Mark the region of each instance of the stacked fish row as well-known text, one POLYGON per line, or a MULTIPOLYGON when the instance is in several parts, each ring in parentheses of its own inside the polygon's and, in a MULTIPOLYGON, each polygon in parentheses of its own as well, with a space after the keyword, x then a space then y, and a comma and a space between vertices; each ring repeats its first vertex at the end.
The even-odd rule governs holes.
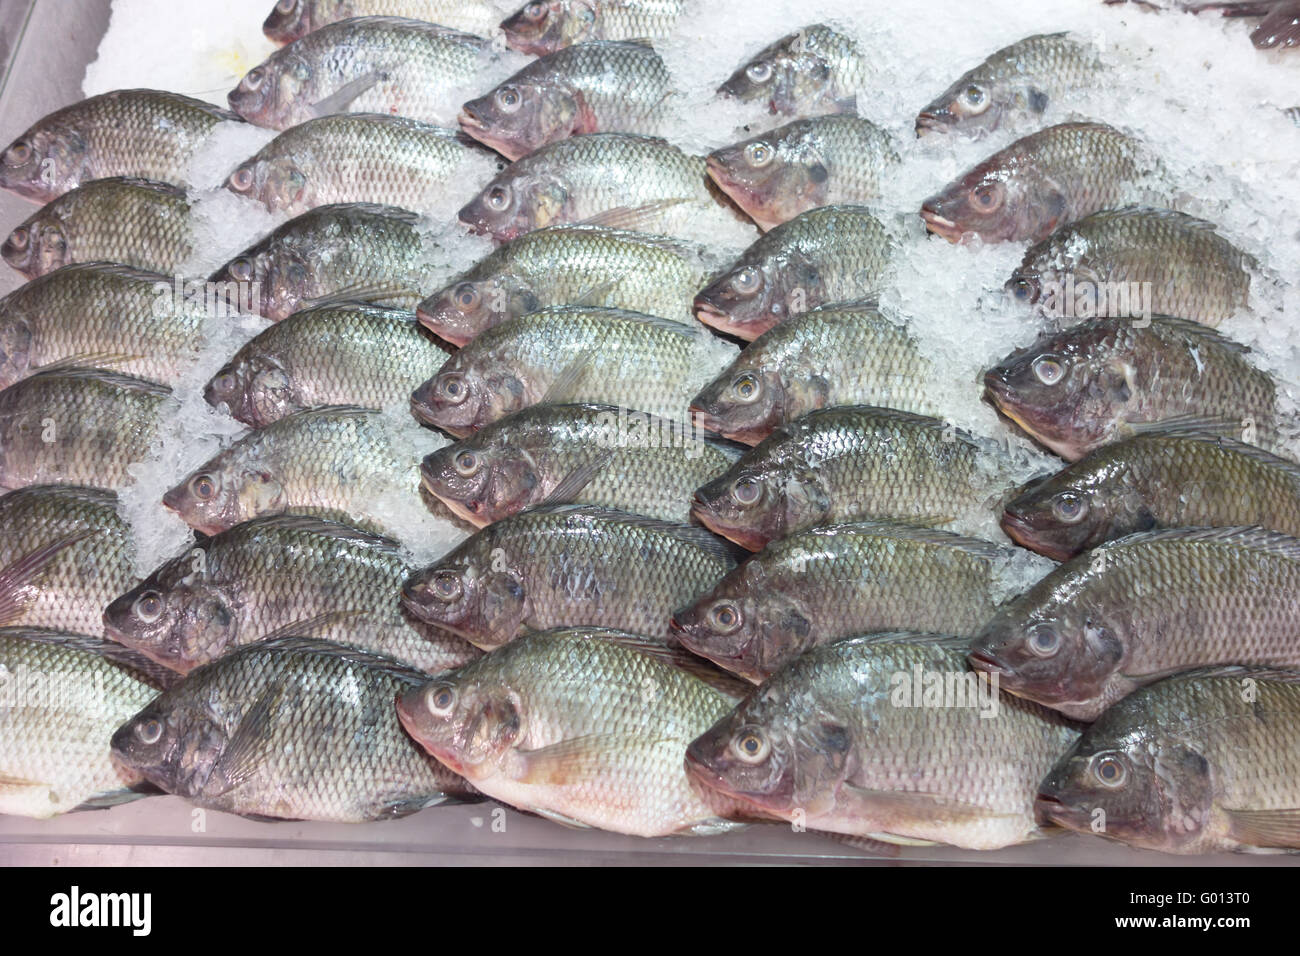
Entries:
POLYGON ((719 832, 766 819, 859 837, 994 848, 1106 819, 1105 836, 1177 852, 1300 846, 1292 780, 1300 766, 1300 698, 1290 666, 1299 666, 1300 467, 1282 458, 1275 383, 1214 326, 1246 306, 1254 261, 1205 223, 1175 210, 1163 165, 1139 139, 1097 122, 1043 123, 1106 72, 1093 49, 1065 35, 1033 36, 993 54, 918 115, 918 136, 1038 127, 925 202, 921 218, 944 239, 1032 242, 1007 289, 1044 311, 1066 277, 1153 288, 1155 318, 1098 313, 1013 354, 985 378, 989 399, 1023 431, 1073 464, 1019 491, 1006 447, 950 427, 932 396, 936 371, 906 319, 879 305, 905 236, 878 218, 895 152, 888 134, 852 111, 880 77, 852 38, 813 24, 764 48, 721 86, 720 94, 766 105, 788 123, 701 158, 660 140, 672 80, 648 38, 671 35, 678 2, 530 3, 502 25, 510 45, 540 58, 459 111, 460 133, 443 127, 490 56, 477 3, 283 0, 265 30, 287 46, 243 78, 226 112, 173 94, 126 90, 78 103, 45 119, 5 151, 0 185, 48 204, 9 235, 3 257, 32 280, 0 304, 0 503, 6 535, 0 598, 6 668, 65 676, 51 707, 7 710, 0 809, 37 815, 131 798, 154 786, 209 807, 260 817, 371 821, 481 794, 564 823, 643 835, 719 832), (200 534, 194 546, 137 583, 115 497, 150 449, 213 318, 201 304, 159 310, 156 289, 191 256, 186 171, 216 125, 244 120, 282 132, 229 175, 225 189, 288 219, 209 280, 271 322, 207 383, 205 399, 253 429, 176 484, 161 502, 200 534), (416 419, 456 438, 418 464, 426 501, 475 531, 430 567, 411 567, 381 502, 416 496, 416 464, 382 412, 407 400, 416 419), (462 223, 500 245, 468 271, 433 289, 425 219, 484 146, 510 161, 459 212, 462 223), (1023 595, 1010 596, 1017 550, 955 532, 1001 508, 1012 539, 1063 564, 1023 595), (757 238, 730 264, 690 237, 749 223, 757 238), (944 703, 944 681, 979 705, 944 703))

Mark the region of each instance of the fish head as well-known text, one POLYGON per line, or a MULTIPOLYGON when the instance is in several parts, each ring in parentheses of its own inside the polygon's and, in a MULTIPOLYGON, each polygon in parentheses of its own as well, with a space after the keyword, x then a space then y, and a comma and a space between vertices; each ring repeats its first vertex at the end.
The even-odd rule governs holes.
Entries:
POLYGON ((236 420, 260 428, 303 408, 294 392, 289 375, 275 358, 269 355, 246 355, 240 354, 213 377, 204 389, 204 399, 215 408, 225 405, 236 420))
POLYGON ((1052 477, 1032 482, 1024 487, 1006 504, 1001 522, 1003 530, 1018 544, 1058 561, 1068 561, 1076 555, 1108 540, 1156 527, 1155 518, 1129 480, 1130 468, 1120 456, 1103 455, 1095 459, 1089 458, 1052 477))
POLYGON ((999 129, 1007 111, 1013 104, 1015 92, 1005 81, 1000 81, 987 69, 979 68, 964 75, 920 112, 915 124, 918 137, 933 133, 951 133, 976 139, 999 129))
POLYGON ((257 200, 271 211, 284 211, 292 216, 304 213, 314 205, 314 198, 310 189, 310 181, 306 174, 292 158, 283 157, 274 159, 250 159, 234 170, 224 184, 227 191, 257 200))
POLYGON ((531 0, 500 24, 508 45, 519 52, 540 57, 571 45, 588 36, 594 26, 596 15, 591 0, 531 0))
POLYGON ((262 514, 277 513, 284 508, 284 490, 269 467, 259 461, 256 449, 241 449, 235 448, 209 461, 164 495, 163 504, 193 528, 205 534, 215 534, 262 514))
POLYGON ((815 266, 791 256, 778 261, 774 258, 743 260, 717 278, 694 298, 694 310, 699 321, 720 331, 750 341, 787 318, 820 304, 821 282, 815 266))
POLYGON ((263 24, 263 33, 267 38, 280 45, 292 43, 314 29, 311 13, 313 7, 321 6, 326 0, 279 0, 263 24))
POLYGON ((481 368, 458 355, 448 362, 439 373, 421 385, 412 393, 411 404, 412 413, 419 421, 439 428, 458 438, 463 438, 484 425, 499 419, 523 406, 526 399, 524 384, 511 369, 503 364, 481 368))
POLYGON ((467 551, 411 575, 403 585, 401 599, 403 606, 419 619, 452 632, 484 650, 494 649, 509 641, 518 633, 526 612, 527 602, 521 576, 509 566, 509 557, 503 553, 489 554, 487 562, 477 562, 467 551))
POLYGON ((495 774, 521 736, 521 703, 518 695, 503 683, 477 677, 478 668, 467 667, 439 675, 428 683, 405 692, 398 697, 397 708, 399 719, 409 734, 430 754, 453 771, 472 781, 481 781, 495 774))
POLYGON ((314 71, 311 63, 291 46, 276 53, 244 76, 237 87, 228 94, 229 107, 244 119, 256 125, 274 129, 283 129, 306 117, 299 117, 303 99, 309 95, 312 87, 314 71))
POLYGON ((208 285, 216 302, 222 304, 234 314, 251 305, 263 317, 270 318, 283 308, 275 296, 269 277, 270 273, 271 253, 265 248, 247 250, 229 261, 208 278, 208 285))
POLYGON ((822 521, 829 514, 830 502, 822 483, 812 470, 791 467, 780 462, 766 460, 757 450, 744 458, 723 475, 696 491, 692 507, 692 515, 710 529, 749 550, 758 551, 768 543, 793 531, 822 521))
POLYGON ((0 254, 11 267, 30 279, 55 270, 73 261, 70 245, 61 220, 51 206, 47 206, 22 224, 13 229, 0 248, 0 254))
POLYGON ((459 516, 480 528, 540 502, 547 492, 530 455, 522 449, 498 444, 488 445, 475 440, 482 432, 467 439, 434 452, 425 458, 420 469, 424 487, 459 516))
POLYGON ((695 603, 674 613, 670 623, 673 635, 683 647, 718 664, 722 668, 756 683, 762 680, 765 675, 753 665, 758 652, 754 645, 761 639, 762 622, 757 600, 744 588, 728 587, 729 578, 695 603))
POLYGON ((88 147, 83 135, 75 129, 45 125, 29 131, 9 145, 0 156, 0 187, 34 201, 48 202, 80 185, 88 147))
POLYGON ((830 174, 825 160, 814 139, 812 124, 808 121, 798 121, 785 127, 715 151, 706 158, 706 167, 709 177, 764 230, 768 230, 810 209, 826 204, 830 174))
POLYGON ((692 402, 691 409, 703 426, 730 439, 752 445, 756 444, 791 416, 788 408, 785 384, 778 369, 769 365, 756 364, 746 367, 738 363, 708 385, 692 402))
POLYGON ((1026 305, 1037 304, 1042 297, 1044 277, 1037 266, 1027 261, 1026 263, 1014 270, 1004 287, 1008 295, 1017 302, 1026 305))
POLYGON ((199 570, 197 554, 186 554, 156 571, 144 582, 109 605, 104 613, 105 631, 111 638, 180 673, 187 673, 195 667, 215 659, 239 643, 239 621, 235 602, 226 590, 199 570))
POLYGON ((458 117, 459 125, 466 134, 514 161, 544 146, 575 134, 600 131, 594 117, 575 93, 543 71, 534 71, 537 75, 532 79, 516 76, 486 95, 465 103, 458 117))
POLYGON ((111 739, 110 749, 113 760, 136 771, 149 781, 169 793, 190 797, 202 793, 218 763, 229 738, 198 700, 188 706, 182 690, 162 694, 117 730, 111 739))
POLYGON ((424 300, 416 310, 420 323, 446 341, 458 347, 463 346, 487 329, 508 319, 522 315, 540 306, 527 284, 506 274, 480 280, 461 279, 424 300))
POLYGON ((30 325, 22 316, 15 314, 0 316, 0 391, 26 376, 31 366, 33 336, 30 325))
POLYGON ((561 220, 567 205, 567 191, 557 178, 541 172, 515 173, 508 170, 490 183, 483 191, 459 211, 458 217, 474 234, 489 235, 499 242, 506 242, 526 233, 554 224, 561 220))
POLYGON ((843 111, 834 101, 834 72, 828 60, 807 32, 802 30, 782 38, 764 49, 734 72, 718 89, 718 94, 745 102, 764 102, 772 113, 788 115, 825 111, 828 107, 843 111))

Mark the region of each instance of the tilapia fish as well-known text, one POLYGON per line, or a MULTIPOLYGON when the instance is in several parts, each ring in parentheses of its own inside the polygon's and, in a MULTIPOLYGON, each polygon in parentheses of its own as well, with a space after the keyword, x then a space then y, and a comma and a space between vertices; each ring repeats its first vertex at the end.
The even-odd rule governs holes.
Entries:
POLYGON ((1071 94, 1097 86, 1105 70, 1093 45, 1072 38, 1066 33, 1031 35, 997 51, 962 76, 920 112, 916 120, 917 136, 937 131, 975 138, 1005 127, 1021 127, 1040 121, 1045 114, 1067 111, 1071 94))
POLYGON ((527 234, 499 248, 441 290, 426 298, 417 309, 421 322, 446 341, 461 346, 495 324, 547 307, 580 304, 637 311, 691 325, 691 300, 710 270, 703 250, 675 240, 589 225, 555 226, 527 234))
POLYGON ((1137 847, 1178 854, 1269 848, 1300 849, 1295 782, 1300 776, 1300 689, 1295 672, 1233 667, 1177 675, 1135 692, 1104 713, 1048 774, 1039 789, 1037 808, 1040 816, 1058 826, 1093 833, 1137 847))
POLYGON ((1217 431, 1266 448, 1275 443, 1275 384, 1269 376, 1248 362, 1248 349, 1193 321, 1156 316, 1147 323, 1131 319, 1099 319, 1040 337, 1033 345, 1014 353, 984 376, 986 395, 995 407, 1035 439, 1070 462, 1126 434, 1130 426, 1193 418, 1217 431))
POLYGON ((199 355, 208 310, 201 299, 186 296, 185 286, 166 276, 110 263, 89 263, 65 266, 29 282, 0 301, 0 388, 4 388, 46 366, 62 363, 105 364, 121 372, 174 387, 199 355))
POLYGON ((1026 136, 980 163, 924 202, 920 213, 929 231, 954 243, 979 238, 986 242, 1045 240, 1058 227, 1099 211, 1165 197, 1160 163, 1143 143, 1109 126, 1096 123, 1063 123, 1026 136))
POLYGON ((130 529, 117 513, 117 498, 110 492, 72 486, 43 486, 18 490, 0 497, 0 526, 5 530, 0 543, 0 625, 48 628, 89 635, 102 634, 102 607, 117 594, 134 583, 130 529))
POLYGON ((112 737, 113 756, 160 788, 205 808, 264 818, 357 822, 397 818, 472 792, 465 781, 428 756, 401 728, 392 703, 398 695, 428 679, 425 673, 389 658, 313 639, 286 637, 241 648, 196 670, 134 715, 112 737))
POLYGON ((143 796, 149 789, 141 775, 112 761, 109 743, 117 727, 157 695, 157 686, 146 674, 130 666, 135 655, 124 648, 98 638, 41 629, 0 628, 0 672, 7 676, 0 696, 0 813, 45 818, 80 808, 107 807, 143 796))
POLYGON ((133 177, 187 186, 189 166, 215 128, 224 121, 240 121, 236 115, 205 102, 174 93, 145 89, 130 89, 101 94, 63 108, 40 120, 0 153, 0 187, 37 202, 46 203, 87 182, 112 177, 133 177))
POLYGON ((1034 799, 1036 784, 1079 736, 1062 718, 1032 704, 1001 696, 963 668, 961 641, 931 635, 886 633, 846 639, 811 649, 757 688, 737 708, 689 745, 687 769, 704 784, 767 813, 814 829, 906 843, 939 842, 974 849, 996 849, 1045 835, 1035 821, 1034 799))
POLYGON ((772 113, 803 117, 831 113, 856 112, 858 94, 867 92, 879 77, 869 58, 854 39, 824 23, 807 26, 774 42, 738 68, 718 89, 718 93, 745 102, 765 103, 772 113))
POLYGON ((887 277, 895 243, 885 228, 866 207, 858 205, 834 205, 810 210, 764 234, 694 298, 694 309, 700 321, 723 332, 751 341, 785 319, 825 304, 861 299, 877 290, 887 277))
POLYGON ((418 288, 425 256, 415 214, 398 208, 361 203, 321 206, 289 221, 227 263, 208 280, 240 291, 264 317, 277 322, 303 306, 349 301, 411 307, 420 300, 418 288))
POLYGON ((168 387, 102 370, 55 368, 27 378, 0 392, 0 489, 10 490, 40 484, 71 484, 117 491, 131 481, 128 466, 147 460, 161 421, 177 407, 168 387))
POLYGON ((455 634, 485 650, 495 649, 530 631, 573 626, 610 627, 659 638, 668 638, 671 612, 688 603, 735 566, 731 548, 702 528, 587 506, 561 505, 540 507, 504 519, 485 528, 432 565, 413 574, 402 588, 402 604, 416 617, 455 634))
POLYGON ((576 306, 541 310, 490 328, 451 357, 439 372, 412 393, 411 410, 417 419, 459 437, 530 406, 545 403, 594 402, 623 407, 670 419, 686 420, 689 401, 698 387, 697 377, 714 371, 734 355, 734 347, 715 340, 706 330, 632 312, 576 306))
POLYGON ((576 136, 548 145, 509 165, 459 212, 459 219, 474 231, 504 242, 543 227, 584 222, 660 234, 683 235, 740 220, 736 213, 719 202, 710 191, 703 158, 687 154, 661 138, 625 133, 596 133, 576 136))
POLYGON ((103 625, 112 638, 175 671, 186 673, 235 649, 289 631, 353 646, 395 658, 434 674, 478 656, 478 652, 464 641, 426 626, 402 613, 398 601, 401 585, 411 572, 393 541, 340 524, 302 516, 275 516, 250 520, 208 539, 159 567, 148 578, 128 591, 124 587, 101 604, 103 625))
POLYGON ((387 113, 445 126, 455 117, 457 92, 473 83, 478 70, 486 61, 486 39, 420 20, 383 16, 353 18, 325 25, 271 55, 263 63, 248 72, 228 97, 231 108, 250 123, 280 131, 324 115, 343 113, 387 113))
POLYGON ((1007 468, 1003 456, 989 443, 982 443, 939 420, 890 409, 865 406, 846 406, 819 410, 777 428, 724 474, 696 491, 692 514, 709 528, 750 550, 758 551, 772 541, 819 524, 864 520, 885 520, 930 525, 950 523, 988 506, 1003 494, 1007 468))
POLYGON ((501 16, 491 0, 279 0, 263 24, 263 32, 272 41, 281 45, 294 42, 309 33, 329 24, 356 17, 391 16, 414 18, 485 36, 490 35, 501 16))
POLYGON ((567 826, 594 827, 637 836, 720 833, 737 826, 726 818, 733 804, 690 781, 681 761, 690 738, 726 712, 733 700, 681 668, 655 644, 638 636, 589 628, 532 634, 482 659, 401 695, 396 709, 404 727, 430 754, 471 781, 484 794, 567 826))
POLYGON ((811 647, 854 635, 899 628, 975 637, 993 614, 997 598, 993 572, 1009 553, 994 544, 945 532, 887 523, 864 522, 817 527, 776 541, 741 565, 693 604, 673 614, 673 632, 683 646, 758 684, 811 647))
POLYGON ((531 0, 500 24, 508 44, 523 53, 542 56, 581 42, 669 38, 685 5, 685 0, 531 0))
POLYGON ((225 185, 230 192, 252 198, 273 212, 282 210, 295 217, 321 205, 362 202, 389 205, 424 213, 437 209, 448 189, 467 177, 479 182, 479 166, 491 169, 490 154, 469 142, 457 131, 387 114, 340 114, 310 120, 283 132, 230 174, 225 185))
POLYGON ((0 248, 0 257, 30 280, 72 263, 111 262, 172 275, 192 251, 189 220, 190 207, 184 190, 167 184, 131 178, 107 178, 87 183, 53 200, 13 230, 0 248))
POLYGON ((1216 233, 1214 224, 1175 211, 1142 207, 1099 212, 1062 227, 1028 250, 1021 265, 1012 275, 1005 288, 1019 301, 1036 304, 1040 311, 1055 318, 1136 317, 1157 314, 1174 315, 1215 326, 1247 305, 1253 258, 1216 233))
POLYGON ((447 359, 447 349, 418 324, 413 313, 358 305, 320 308, 297 312, 254 337, 210 381, 203 395, 212 406, 225 405, 236 419, 258 429, 299 411, 326 405, 346 405, 382 409, 407 402, 412 389, 438 371, 447 359))
POLYGON ((1202 666, 1233 663, 1300 667, 1300 638, 1294 625, 1300 610, 1300 539, 1255 528, 1192 529, 1148 531, 1109 542, 1058 567, 1029 591, 1002 607, 971 648, 971 665, 999 677, 1003 688, 1080 719, 1091 720, 1122 696, 1167 674, 1202 666))
POLYGON ((725 371, 693 399, 692 412, 703 426, 744 444, 755 445, 777 427, 819 408, 842 405, 870 404, 923 414, 937 412, 927 393, 933 370, 906 326, 883 315, 872 301, 818 307, 773 327, 751 342, 725 371))
POLYGON ((513 161, 549 144, 576 134, 604 132, 658 133, 667 116, 672 89, 670 76, 662 60, 647 42, 594 42, 577 44, 539 58, 483 96, 465 103, 458 118, 463 131, 513 161))
POLYGON ((483 427, 471 435, 426 457, 420 469, 424 487, 463 519, 482 527, 542 503, 574 503, 594 505, 680 522, 688 521, 691 497, 696 487, 724 471, 739 455, 733 447, 710 440, 696 427, 609 405, 569 404, 533 406, 483 427))
POLYGON ((1099 448, 1056 475, 1030 484, 1006 505, 1001 527, 1020 544, 1062 562, 1107 540, 1154 528, 1256 526, 1300 536, 1300 466, 1250 445, 1188 426, 1151 426, 1134 437, 1099 448))

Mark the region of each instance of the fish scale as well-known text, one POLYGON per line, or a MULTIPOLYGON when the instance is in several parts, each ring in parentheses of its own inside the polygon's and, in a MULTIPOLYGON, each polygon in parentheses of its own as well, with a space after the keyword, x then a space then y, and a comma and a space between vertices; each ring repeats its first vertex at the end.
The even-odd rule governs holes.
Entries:
POLYGON ((670 36, 685 5, 684 0, 532 0, 500 24, 509 45, 520 52, 541 56, 581 42, 645 39, 663 39, 670 36))
POLYGON ((263 31, 269 39, 281 44, 290 43, 328 24, 355 17, 387 16, 413 18, 485 36, 489 36, 501 17, 493 3, 483 0, 281 0, 272 10, 263 25, 263 31))
POLYGON ((764 101, 773 113, 800 116, 856 111, 858 94, 867 92, 880 79, 873 64, 853 38, 824 23, 816 23, 804 27, 770 44, 745 63, 720 87, 719 92, 745 102, 764 101))

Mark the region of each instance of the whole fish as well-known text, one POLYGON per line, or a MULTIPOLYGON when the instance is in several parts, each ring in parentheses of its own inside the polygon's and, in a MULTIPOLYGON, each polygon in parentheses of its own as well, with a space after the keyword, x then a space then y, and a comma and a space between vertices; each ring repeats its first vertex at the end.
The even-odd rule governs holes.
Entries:
POLYGON ((545 309, 492 327, 453 355, 439 372, 412 393, 411 410, 418 420, 461 438, 481 427, 530 406, 545 403, 595 402, 635 409, 655 416, 684 421, 701 372, 708 375, 734 354, 733 347, 715 340, 704 329, 630 312, 579 306, 545 309))
POLYGON ((1066 109, 1071 94, 1096 87, 1105 70, 1095 48, 1090 44, 1072 38, 1068 33, 1032 35, 998 50, 962 76, 920 112, 916 120, 917 136, 933 132, 979 137, 1004 127, 1022 127, 1040 120, 1045 114, 1066 109))
POLYGON ((135 714, 112 737, 112 755, 156 785, 201 807, 263 818, 356 822, 397 818, 472 792, 466 782, 429 757, 403 732, 392 703, 397 695, 426 681, 427 674, 389 658, 318 640, 288 637, 243 647, 193 672, 135 714))
POLYGON ((531 0, 500 24, 508 45, 529 55, 543 56, 581 42, 647 39, 659 40, 669 38, 685 6, 685 0, 531 0))
POLYGON ((389 205, 419 212, 436 210, 447 190, 465 176, 476 176, 475 157, 486 167, 486 152, 470 144, 459 132, 400 116, 356 113, 327 116, 307 121, 280 134, 234 171, 224 184, 230 192, 254 199, 273 212, 282 210, 295 217, 319 206, 359 202, 389 205))
POLYGON ((235 649, 299 627, 314 637, 390 656, 433 674, 458 665, 479 654, 470 644, 409 618, 397 603, 401 585, 411 572, 394 541, 344 525, 308 517, 282 515, 250 520, 198 543, 196 547, 165 563, 134 588, 122 588, 102 603, 102 623, 110 637, 167 667, 184 674, 235 649))
POLYGON ((1268 445, 1272 440, 1276 387, 1271 378, 1248 362, 1248 349, 1193 321, 1155 316, 1147 325, 1132 319, 1099 319, 1040 337, 1033 345, 1014 353, 984 376, 987 399, 1026 433, 1070 462, 1125 434, 1129 426, 1193 417, 1253 444, 1268 445))
POLYGON ((0 702, 0 813, 43 818, 82 808, 108 807, 147 795, 148 788, 142 775, 111 760, 109 743, 116 728, 156 696, 158 684, 131 665, 136 655, 122 647, 95 637, 41 629, 4 628, 0 630, 0 671, 6 678, 0 702))
POLYGON ((1218 668, 1174 676, 1134 693, 1103 714, 1061 759, 1042 782, 1036 803, 1039 814, 1057 826, 1093 833, 1137 847, 1178 854, 1269 848, 1300 849, 1294 783, 1300 770, 1300 743, 1296 731, 1300 714, 1300 689, 1295 672, 1250 668, 1218 668))
POLYGON ((49 114, 21 135, 0 156, 0 187, 40 203, 46 203, 91 180, 115 177, 132 177, 186 186, 190 164, 219 123, 240 120, 236 115, 205 102, 174 93, 145 89, 131 89, 111 92, 88 98, 49 114))
POLYGON ((695 297, 694 306, 698 320, 723 332, 749 341, 788 318, 822 305, 865 298, 879 288, 886 279, 895 244, 886 229, 865 206, 837 205, 812 209, 764 234, 695 297))
POLYGON ((209 309, 201 297, 189 296, 183 283, 178 293, 175 279, 108 262, 68 265, 31 281, 0 300, 0 388, 4 388, 45 367, 62 363, 94 364, 101 362, 125 373, 174 387, 198 356, 209 309))
POLYGON ((939 420, 890 409, 867 406, 845 406, 819 410, 779 427, 718 478, 697 490, 692 514, 713 531, 754 552, 775 540, 820 524, 865 520, 885 520, 928 525, 947 524, 983 508, 1002 494, 1005 466, 999 452, 939 420))
POLYGON ((670 76, 662 60, 648 43, 595 41, 564 48, 534 61, 485 95, 464 104, 459 116, 460 127, 468 134, 513 161, 547 145, 573 135, 600 132, 658 133, 667 116, 667 105, 672 89, 670 76))
POLYGON ((102 634, 102 608, 117 594, 134 583, 131 531, 117 513, 117 497, 111 492, 71 486, 37 486, 14 491, 0 497, 0 526, 5 530, 0 545, 0 626, 41 627, 89 635, 102 634))
POLYGON ((702 230, 711 222, 721 227, 739 218, 716 199, 709 189, 704 160, 686 153, 660 138, 628 133, 596 133, 571 137, 545 146, 509 165, 459 212, 459 219, 473 231, 504 242, 546 226, 584 222, 660 234, 682 235, 687 229, 702 230))
POLYGON ((692 325, 690 301, 710 270, 702 250, 677 240, 588 225, 556 226, 526 234, 496 250, 443 289, 424 300, 417 309, 421 322, 442 338, 459 347, 495 324, 547 307, 576 304, 633 310, 692 325))
POLYGON ((281 131, 312 119, 336 113, 388 113, 446 126, 455 114, 457 93, 472 83, 485 58, 488 42, 480 37, 424 21, 398 17, 378 16, 354 18, 327 24, 272 54, 262 63, 248 72, 228 97, 231 108, 250 123, 281 131))
POLYGON ((434 564, 413 574, 402 588, 402 604, 418 618, 461 637, 484 650, 496 649, 529 631, 575 626, 609 627, 666 639, 673 610, 691 601, 735 565, 730 548, 702 528, 587 506, 543 506, 506 518, 483 529, 434 564))
POLYGON ((739 454, 729 446, 708 440, 704 433, 688 424, 661 419, 608 404, 535 405, 484 427, 465 438, 427 456, 420 468, 424 487, 460 517, 480 528, 542 503, 575 503, 593 505, 679 522, 688 522, 691 497, 696 487, 725 470, 739 454))
POLYGON ((961 641, 930 635, 885 633, 842 640, 810 649, 757 688, 737 708, 689 745, 686 767, 702 783, 762 811, 815 829, 904 843, 937 842, 975 849, 995 849, 1044 836, 1034 817, 1035 786, 1079 734, 1057 715, 1015 698, 1002 698, 963 667, 961 641))
POLYGON ((791 318, 758 336, 692 403, 692 412, 706 427, 731 439, 754 446, 776 427, 820 408, 839 405, 872 404, 922 414, 934 414, 937 410, 927 395, 934 370, 906 326, 882 315, 873 301, 822 306, 791 318))
POLYGON ((356 17, 393 16, 414 18, 487 37, 496 26, 500 14, 490 0, 279 0, 263 24, 263 32, 272 41, 283 46, 329 24, 356 17))
POLYGON ((718 93, 745 102, 763 102, 772 113, 794 116, 810 116, 831 113, 851 113, 856 111, 858 94, 866 94, 880 77, 869 58, 855 40, 825 24, 818 23, 807 26, 772 43, 742 65, 718 88, 718 93))
POLYGON ((264 330, 242 347, 208 384, 203 396, 215 408, 225 404, 235 419, 258 429, 304 409, 328 405, 345 405, 381 409, 407 402, 412 389, 438 371, 447 359, 447 350, 418 324, 413 313, 358 305, 319 308, 298 312, 264 330))
POLYGON ((1258 526, 1300 537, 1300 466, 1250 445, 1190 427, 1152 426, 1134 437, 1099 448, 1056 475, 1028 486, 1006 505, 1001 525, 1008 535, 1022 545, 1061 562, 1111 539, 1154 528, 1258 526))
POLYGON ((1053 317, 1126 317, 1156 314, 1175 315, 1215 326, 1247 305, 1253 259, 1216 233, 1214 224, 1172 210, 1131 207, 1100 212, 1062 227, 1028 250, 1020 267, 1014 271, 1005 288, 1019 301, 1037 304, 1039 310, 1053 317))
POLYGON ((852 635, 902 628, 974 638, 994 613, 996 601, 994 574, 1009 552, 993 544, 947 532, 886 523, 865 522, 813 528, 776 541, 738 567, 692 605, 673 614, 673 632, 684 647, 757 684, 810 648, 852 635))
POLYGON ((1300 609, 1300 539, 1255 528, 1189 529, 1143 532, 1103 544, 1055 569, 1029 591, 1003 606, 970 648, 972 666, 998 676, 1003 688, 1082 720, 1094 720, 1105 708, 1138 687, 1175 672, 1203 666, 1234 663, 1300 667, 1300 637, 1294 624, 1300 609))
POLYGON ((31 376, 0 392, 0 489, 9 490, 40 484, 71 484, 116 491, 130 482, 129 465, 147 460, 162 420, 178 407, 168 387, 102 370, 57 367, 31 376))
POLYGON ((567 826, 594 827, 639 836, 722 833, 737 826, 726 819, 733 802, 712 795, 687 777, 682 758, 690 739, 727 711, 733 700, 682 668, 657 645, 642 637, 595 629, 571 629, 532 634, 484 658, 401 695, 396 707, 403 726, 428 752, 489 796, 567 826))
POLYGON ((12 267, 30 280, 72 263, 111 262, 172 275, 192 251, 189 224, 190 208, 184 189, 151 181, 118 177, 91 181, 51 201, 13 230, 0 248, 0 255, 12 267))
POLYGON ((420 300, 418 289, 425 256, 418 228, 419 216, 399 208, 362 203, 320 206, 287 222, 228 262, 208 280, 213 283, 234 284, 262 316, 277 322, 303 307, 334 302, 356 301, 412 307, 420 300))
POLYGON ((847 114, 803 119, 710 153, 707 159, 709 177, 765 231, 816 207, 845 203, 868 203, 881 199, 883 173, 900 161, 888 133, 866 119, 847 114))
POLYGON ((1162 197, 1160 163, 1143 143, 1107 125, 1095 123, 1063 123, 1026 136, 980 163, 924 202, 920 213, 929 231, 957 244, 977 237, 986 242, 1043 240, 1057 228, 1098 211, 1162 197))

